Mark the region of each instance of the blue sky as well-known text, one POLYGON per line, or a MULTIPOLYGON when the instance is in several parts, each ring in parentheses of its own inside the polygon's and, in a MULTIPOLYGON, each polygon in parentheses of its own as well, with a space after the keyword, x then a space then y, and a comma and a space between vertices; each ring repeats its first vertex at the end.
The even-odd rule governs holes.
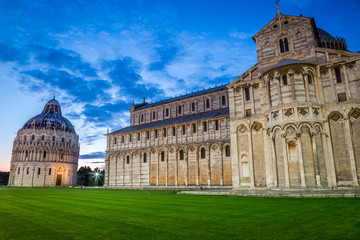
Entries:
MULTIPOLYGON (((256 62, 256 51, 252 36, 276 16, 276 6, 273 0, 246 1, 234 0, 148 0, 117 0, 88 1, 82 0, 20 1, 0 0, 0 110, 2 115, 0 127, 0 170, 9 170, 12 144, 17 132, 29 118, 41 112, 44 105, 54 94, 61 104, 63 113, 75 126, 80 138, 82 158, 79 165, 102 166, 102 158, 106 145, 105 133, 108 127, 111 131, 129 125, 129 108, 132 101, 140 102, 145 95, 149 102, 158 100, 194 90, 229 82, 233 80, 256 62)), ((280 2, 281 13, 289 15, 300 15, 314 17, 317 26, 336 36, 340 36, 346 38, 349 51, 360 51, 360 1, 356 0, 351 1, 313 0, 284 0, 280 2)))

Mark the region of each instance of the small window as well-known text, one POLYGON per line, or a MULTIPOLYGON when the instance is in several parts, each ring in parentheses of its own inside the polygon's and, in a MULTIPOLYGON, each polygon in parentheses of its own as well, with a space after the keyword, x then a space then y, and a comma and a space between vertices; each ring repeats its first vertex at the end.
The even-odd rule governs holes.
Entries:
POLYGON ((143 163, 146 163, 147 161, 147 156, 145 152, 143 155, 143 163))
POLYGON ((184 125, 183 124, 182 129, 183 135, 187 134, 186 133, 186 126, 184 125))
POLYGON ((289 51, 288 41, 286 37, 284 40, 285 51, 287 51, 285 52, 289 51))
POLYGON ((28 151, 26 150, 25 155, 26 159, 28 156, 28 151))
POLYGON ((38 168, 38 170, 37 174, 40 175, 41 171, 41 168, 38 168))
POLYGON ((62 138, 62 143, 66 142, 65 141, 65 138, 62 138))
POLYGON ((215 129, 218 130, 219 130, 219 120, 215 120, 215 129))
POLYGON ((24 137, 24 141, 28 140, 27 139, 26 134, 24 137))
POLYGON ((18 169, 18 174, 20 174, 20 166, 18 169))
POLYGON ((165 127, 163 130, 163 137, 164 137, 168 136, 165 134, 167 134, 166 129, 165 127))
POLYGON ((177 128, 173 127, 173 136, 177 135, 176 134, 176 129, 177 128))
POLYGON ((307 76, 308 80, 308 84, 311 85, 312 85, 312 75, 308 74, 307 76))
POLYGON ((166 108, 165 113, 166 117, 170 116, 169 115, 169 110, 170 109, 166 108))
POLYGON ((287 76, 288 75, 284 75, 282 76, 283 84, 284 86, 288 85, 287 76))
POLYGON ((141 118, 141 122, 145 121, 144 120, 144 115, 142 113, 141 118))
POLYGON ((32 135, 32 141, 35 140, 35 135, 32 135))
POLYGON ((246 117, 250 117, 252 115, 251 110, 252 109, 246 109, 245 111, 245 115, 246 117))
POLYGON ((226 104, 226 97, 224 96, 222 96, 222 105, 225 106, 226 104))
POLYGON ((230 147, 228 144, 225 148, 225 155, 226 157, 230 157, 230 147))
POLYGON ((44 140, 45 136, 43 134, 42 136, 42 140, 44 140))
POLYGON ((192 102, 192 111, 195 111, 195 102, 192 102))
POLYGON ((283 53, 284 51, 284 44, 282 39, 280 39, 279 42, 280 48, 280 52, 283 53))
POLYGON ((117 142, 117 138, 115 136, 114 140, 114 144, 118 143, 117 142))
POLYGON ((124 143, 124 136, 121 137, 121 142, 124 143))
POLYGON ((165 159, 164 151, 162 151, 161 154, 161 161, 163 162, 165 159))
POLYGON ((69 143, 71 143, 71 139, 69 139, 69 143))
POLYGON ((251 88, 247 87, 245 89, 245 97, 246 101, 249 101, 250 99, 250 89, 251 88))
POLYGON ((158 136, 158 130, 155 130, 155 138, 159 137, 158 136))
POLYGON ((29 174, 29 167, 27 167, 27 169, 26 173, 29 174))
POLYGON ((46 151, 44 151, 43 154, 43 158, 46 158, 46 151))
POLYGON ((64 157, 63 153, 62 155, 61 153, 61 159, 65 158, 64 157))
POLYGON ((128 155, 126 158, 126 164, 129 164, 130 162, 130 157, 128 155))
POLYGON ((340 68, 338 67, 333 68, 335 69, 335 72, 337 83, 341 83, 342 82, 341 77, 341 75, 340 68))
POLYGON ((181 114, 182 110, 182 107, 180 105, 178 108, 178 114, 181 114))
POLYGON ((201 159, 205 159, 206 155, 206 151, 205 148, 201 148, 201 159))
POLYGON ((130 133, 129 138, 129 142, 132 142, 132 135, 130 133))
POLYGON ((196 133, 196 124, 193 124, 193 133, 196 133))
POLYGON ((53 169, 49 168, 48 175, 51 175, 52 170, 53 169))
POLYGON ((179 158, 180 160, 184 160, 184 150, 180 150, 179 154, 179 158))
POLYGON ((153 115, 153 120, 155 120, 156 116, 156 112, 154 110, 153 115))
POLYGON ((55 141, 55 136, 53 136, 52 139, 52 141, 55 141))
POLYGON ((206 101, 206 108, 210 108, 210 100, 208 98, 206 101))
POLYGON ((339 93, 338 96, 338 102, 343 102, 347 101, 346 93, 339 93))
POLYGON ((150 134, 148 130, 146 133, 146 138, 149 139, 150 138, 150 134))
POLYGON ((207 132, 207 122, 203 122, 203 131, 206 132, 207 132))
POLYGON ((138 141, 140 141, 140 133, 138 133, 138 141))

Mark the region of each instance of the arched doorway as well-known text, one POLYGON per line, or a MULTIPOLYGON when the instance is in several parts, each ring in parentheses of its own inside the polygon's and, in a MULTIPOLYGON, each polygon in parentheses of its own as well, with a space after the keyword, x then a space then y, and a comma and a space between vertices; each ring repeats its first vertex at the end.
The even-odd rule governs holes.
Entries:
POLYGON ((63 174, 65 171, 63 166, 59 166, 58 168, 57 166, 56 173, 55 185, 58 186, 62 186, 63 184, 63 178, 64 174, 63 174))

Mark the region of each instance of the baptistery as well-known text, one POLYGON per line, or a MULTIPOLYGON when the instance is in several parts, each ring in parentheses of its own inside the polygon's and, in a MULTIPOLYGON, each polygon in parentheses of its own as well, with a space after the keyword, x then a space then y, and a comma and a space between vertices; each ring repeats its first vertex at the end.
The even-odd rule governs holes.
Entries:
POLYGON ((47 102, 42 112, 28 120, 18 132, 13 144, 13 148, 10 171, 9 186, 22 186, 51 187, 60 186, 58 187, 73 186, 76 184, 76 177, 79 153, 79 136, 77 135, 74 127, 69 120, 62 116, 60 103, 54 98, 47 102))

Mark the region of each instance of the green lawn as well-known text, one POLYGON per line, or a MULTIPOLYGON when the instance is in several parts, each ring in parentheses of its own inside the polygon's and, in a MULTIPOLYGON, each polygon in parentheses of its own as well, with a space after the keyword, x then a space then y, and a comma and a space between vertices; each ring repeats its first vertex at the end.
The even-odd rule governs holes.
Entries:
POLYGON ((0 192, 0 239, 154 239, 360 239, 360 199, 351 198, 315 199, 266 198, 244 197, 215 196, 178 195, 170 191, 151 191, 129 190, 51 188, 11 188, 1 187, 0 192))

